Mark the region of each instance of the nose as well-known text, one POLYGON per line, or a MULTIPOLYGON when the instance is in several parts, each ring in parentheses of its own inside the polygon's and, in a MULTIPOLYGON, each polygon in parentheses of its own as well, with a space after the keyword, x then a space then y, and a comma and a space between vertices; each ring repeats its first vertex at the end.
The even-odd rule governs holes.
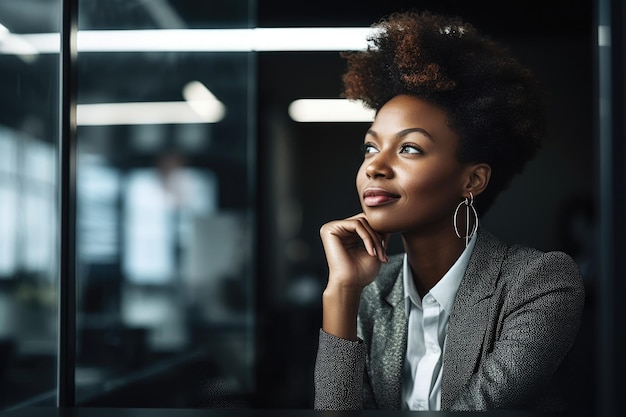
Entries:
POLYGON ((388 155, 387 157, 385 153, 381 152, 366 161, 367 165, 365 169, 365 173, 368 178, 390 178, 393 174, 393 170, 388 155))

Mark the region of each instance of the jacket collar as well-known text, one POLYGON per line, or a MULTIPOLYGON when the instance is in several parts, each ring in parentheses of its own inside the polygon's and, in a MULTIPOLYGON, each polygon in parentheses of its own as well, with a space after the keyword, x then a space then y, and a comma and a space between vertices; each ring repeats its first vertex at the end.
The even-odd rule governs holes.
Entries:
MULTIPOLYGON (((476 302, 486 296, 490 296, 495 286, 501 263, 507 247, 491 233, 483 229, 479 229, 477 239, 453 306, 453 312, 457 309, 476 302), (462 290, 463 297, 458 296, 462 290), (500 262, 492 262, 499 258, 500 262)), ((385 270, 376 281, 382 298, 393 307, 397 307, 398 303, 404 300, 404 291, 402 273, 403 254, 398 254, 390 257, 389 262, 386 266, 385 270)))

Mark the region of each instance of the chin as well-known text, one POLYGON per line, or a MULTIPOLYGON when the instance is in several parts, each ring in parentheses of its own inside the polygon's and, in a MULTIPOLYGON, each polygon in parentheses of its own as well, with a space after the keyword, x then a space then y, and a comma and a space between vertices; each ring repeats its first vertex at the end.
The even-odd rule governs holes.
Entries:
POLYGON ((369 224, 376 232, 383 234, 387 234, 396 233, 402 230, 397 223, 388 218, 389 216, 367 214, 366 212, 366 217, 369 224))

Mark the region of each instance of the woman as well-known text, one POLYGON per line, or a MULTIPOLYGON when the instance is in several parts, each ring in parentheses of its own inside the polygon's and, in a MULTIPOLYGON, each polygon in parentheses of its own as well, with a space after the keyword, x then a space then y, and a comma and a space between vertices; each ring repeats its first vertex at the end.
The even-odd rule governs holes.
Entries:
POLYGON ((580 274, 572 258, 561 252, 547 252, 505 243, 479 226, 479 219, 538 150, 544 130, 542 98, 530 74, 507 51, 461 20, 427 13, 408 12, 391 15, 377 24, 367 51, 345 54, 349 66, 343 78, 345 98, 359 100, 377 112, 363 142, 364 159, 355 179, 363 213, 322 225, 320 233, 329 269, 329 280, 323 295, 323 318, 315 370, 315 409, 358 409, 363 408, 436 410, 543 409, 559 406, 549 395, 550 382, 576 337, 583 309, 584 292, 580 274), (387 257, 386 246, 392 233, 400 233, 405 253, 387 257))

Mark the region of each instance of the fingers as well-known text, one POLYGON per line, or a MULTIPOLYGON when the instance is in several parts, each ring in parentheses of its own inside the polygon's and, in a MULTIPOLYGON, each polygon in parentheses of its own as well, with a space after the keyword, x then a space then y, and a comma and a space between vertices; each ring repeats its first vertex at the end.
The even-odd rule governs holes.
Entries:
POLYGON ((339 240, 345 249, 349 249, 355 245, 362 245, 368 254, 373 257, 377 257, 382 262, 387 262, 386 249, 386 245, 389 240, 389 235, 384 235, 374 231, 363 214, 359 214, 346 219, 332 222, 324 225, 320 232, 322 239, 325 245, 331 243, 327 241, 333 236, 339 240), (354 239, 356 233, 358 240, 354 239))
POLYGON ((385 258, 384 262, 388 262, 387 252, 388 246, 391 236, 392 235, 388 233, 382 235, 381 246, 382 244, 384 257, 385 258))
POLYGON ((364 217, 357 217, 355 220, 360 224, 356 229, 356 231, 361 238, 369 254, 378 258, 382 262, 387 262, 386 251, 384 237, 373 230, 367 221, 364 217))
POLYGON ((389 234, 384 234, 377 232, 370 226, 364 213, 360 213, 356 215, 349 218, 354 219, 360 222, 362 226, 366 229, 369 236, 369 241, 373 250, 372 252, 368 251, 372 256, 377 256, 381 262, 387 262, 388 260, 386 253, 387 248, 391 235, 389 234))

